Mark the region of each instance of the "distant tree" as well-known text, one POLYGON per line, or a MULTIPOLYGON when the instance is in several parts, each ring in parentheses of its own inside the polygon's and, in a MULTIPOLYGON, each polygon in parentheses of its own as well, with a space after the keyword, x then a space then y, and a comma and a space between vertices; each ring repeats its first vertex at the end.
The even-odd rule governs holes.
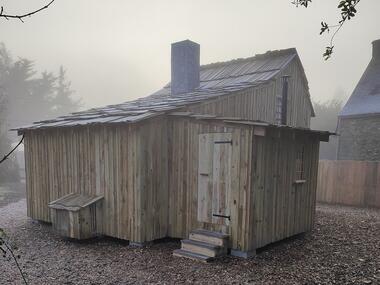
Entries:
POLYGON ((79 109, 82 105, 81 99, 74 100, 71 95, 75 92, 71 88, 71 82, 67 80, 66 75, 66 71, 63 66, 60 66, 58 75, 57 80, 57 84, 55 96, 53 101, 54 105, 53 107, 55 115, 62 115, 66 114, 71 111, 79 109))
MULTIPOLYGON (((19 169, 18 164, 14 156, 11 156, 1 164, 0 165, 0 184, 5 183, 12 182, 16 182, 20 180, 19 169)), ((0 134, 0 151, 2 155, 5 155, 11 148, 11 142, 8 136, 6 131, 2 130, 0 134)), ((0 159, 2 158, 1 156, 0 159)))
MULTIPOLYGON (((321 22, 320 35, 321 35, 327 32, 328 33, 332 30, 334 31, 330 39, 330 43, 326 48, 324 54, 323 52, 323 57, 327 60, 331 57, 334 47, 334 39, 336 35, 342 27, 347 21, 352 19, 356 15, 357 11, 356 5, 362 0, 340 0, 337 7, 340 11, 341 18, 337 24, 330 25, 324 21, 321 22)), ((295 0, 290 3, 296 5, 296 7, 301 6, 307 8, 312 1, 313 0, 295 0)))
MULTIPOLYGON (((7 117, 6 115, 8 106, 8 102, 6 94, 4 87, 4 83, 6 82, 6 76, 9 72, 9 66, 11 59, 4 46, 0 44, 0 155, 8 152, 11 147, 11 142, 7 134, 7 117)), ((19 175, 17 163, 13 157, 0 165, 0 183, 18 181, 19 179, 19 175)))
MULTIPOLYGON (((333 99, 328 101, 322 102, 315 102, 313 103, 316 115, 316 117, 311 119, 311 128, 314 129, 328 131, 332 132, 336 132, 337 122, 339 113, 342 109, 343 103, 340 99, 333 99)), ((338 144, 338 138, 335 136, 331 136, 329 142, 321 143, 320 146, 320 159, 336 159, 336 155, 338 144)))
POLYGON ((343 102, 339 99, 333 99, 328 101, 320 102, 315 102, 313 103, 316 115, 316 118, 313 118, 312 125, 313 128, 317 128, 323 130, 327 130, 332 132, 336 132, 337 122, 337 117, 342 108, 343 102))
MULTIPOLYGON (((7 99, 9 99, 9 94, 4 87, 12 77, 10 75, 10 71, 12 63, 12 60, 9 54, 5 48, 4 44, 0 43, 0 153, 6 153, 5 149, 10 146, 10 141, 5 128, 7 126, 5 116, 8 105, 7 99)), ((22 143, 23 138, 8 154, 5 154, 0 164, 2 168, 0 172, 0 182, 3 182, 4 178, 8 179, 15 173, 19 174, 17 165, 14 161, 14 159, 8 159, 10 154, 22 143)), ((0 250, 5 258, 8 252, 13 258, 25 284, 28 284, 15 255, 14 254, 12 248, 8 243, 6 239, 6 235, 4 230, 0 227, 0 250)), ((13 19, 19 19, 22 23, 25 17, 29 17, 49 7, 55 0, 51 0, 48 4, 38 9, 28 13, 19 15, 13 14, 8 14, 4 12, 4 7, 0 6, 0 18, 5 18, 6 20, 13 19)), ((26 74, 25 81, 31 76, 26 74)), ((29 69, 24 66, 24 70, 31 70, 30 67, 29 69)), ((22 105, 20 100, 18 105, 22 105)), ((19 99, 27 99, 25 98, 17 98, 19 99)), ((29 68, 31 65, 29 61, 29 68)))
MULTIPOLYGON (((30 91, 30 95, 27 99, 29 100, 28 104, 30 107, 31 112, 29 120, 34 118, 33 121, 50 118, 54 116, 54 104, 53 102, 55 94, 55 86, 57 78, 50 72, 45 71, 41 73, 40 78, 34 79, 30 91)), ((28 120, 26 117, 25 120, 28 120)))
POLYGON ((71 83, 67 78, 65 69, 61 66, 57 76, 51 72, 46 71, 39 74, 35 70, 33 61, 24 58, 14 61, 2 43, 0 46, 0 78, 4 78, 0 82, 0 86, 4 92, 8 105, 6 113, 10 128, 33 123, 33 122, 54 117, 76 111, 81 107, 81 100, 75 100, 71 97, 74 92, 71 87, 71 83))
MULTIPOLYGON (((63 67, 60 68, 58 76, 46 71, 40 74, 36 72, 33 61, 23 58, 14 61, 4 44, 0 44, 0 156, 5 155, 11 148, 11 142, 16 140, 16 132, 7 132, 11 128, 30 124, 37 121, 54 117, 78 110, 81 105, 80 100, 74 100, 71 95, 75 92, 71 88, 70 82, 66 76, 66 72, 63 67)), ((7 180, 17 179, 19 174, 16 162, 14 156, 10 156, 5 162, 0 165, 0 182, 7 180)))
POLYGON ((22 22, 24 22, 23 18, 30 17, 35 14, 43 10, 48 8, 55 0, 51 0, 49 3, 42 7, 33 11, 22 14, 12 14, 6 13, 4 8, 5 7, 1 6, 0 11, 0 17, 7 19, 5 20, 13 19, 17 19, 21 21, 22 22))

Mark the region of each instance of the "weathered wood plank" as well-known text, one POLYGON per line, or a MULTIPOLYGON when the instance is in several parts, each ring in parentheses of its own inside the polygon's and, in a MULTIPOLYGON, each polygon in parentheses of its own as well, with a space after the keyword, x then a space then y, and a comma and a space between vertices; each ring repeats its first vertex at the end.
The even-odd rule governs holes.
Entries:
POLYGON ((380 207, 380 175, 379 171, 380 167, 380 162, 364 161, 348 161, 344 160, 338 161, 321 160, 319 162, 317 196, 317 201, 320 202, 340 204, 356 206, 371 207, 380 207))

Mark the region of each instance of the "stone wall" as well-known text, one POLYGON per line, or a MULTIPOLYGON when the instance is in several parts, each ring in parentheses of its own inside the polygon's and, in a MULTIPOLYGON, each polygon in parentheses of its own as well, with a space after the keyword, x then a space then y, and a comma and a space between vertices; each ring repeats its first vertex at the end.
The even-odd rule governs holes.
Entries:
POLYGON ((380 161, 380 115, 375 116, 371 116, 355 118, 340 118, 338 131, 339 135, 338 160, 357 160, 376 161, 380 161))

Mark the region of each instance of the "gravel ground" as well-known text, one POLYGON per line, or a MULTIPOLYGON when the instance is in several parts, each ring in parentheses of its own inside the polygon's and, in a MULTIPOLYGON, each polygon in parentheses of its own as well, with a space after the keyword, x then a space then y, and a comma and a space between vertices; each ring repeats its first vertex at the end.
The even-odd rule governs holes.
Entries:
POLYGON ((12 203, 16 202, 24 198, 26 194, 25 183, 4 183, 0 185, 0 208, 12 203))
MULTIPOLYGON (((89 242, 75 242, 62 239, 53 233, 50 226, 35 222, 25 217, 25 199, 0 208, 0 227, 7 228, 12 244, 17 248, 15 252, 21 256, 19 260, 30 284, 89 284, 194 283, 221 284, 225 283, 280 284, 380 284, 380 210, 321 205, 317 206, 317 221, 314 230, 310 233, 275 244, 264 249, 254 258, 249 260, 227 257, 209 264, 205 264, 172 256, 172 251, 180 246, 178 241, 166 240, 145 248, 135 248, 128 246, 127 242, 108 238, 96 239, 89 242)), ((0 284, 22 284, 12 260, 0 258, 0 284)))

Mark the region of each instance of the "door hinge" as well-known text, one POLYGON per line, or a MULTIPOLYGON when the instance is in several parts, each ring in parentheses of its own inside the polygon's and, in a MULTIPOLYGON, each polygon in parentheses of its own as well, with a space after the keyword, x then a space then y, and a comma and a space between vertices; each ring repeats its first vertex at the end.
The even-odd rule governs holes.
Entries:
POLYGON ((232 140, 228 140, 230 141, 216 141, 213 143, 218 144, 231 144, 232 145, 233 144, 232 140))
POLYGON ((227 218, 230 222, 231 219, 231 217, 229 214, 229 216, 217 214, 212 214, 213 217, 227 218))

